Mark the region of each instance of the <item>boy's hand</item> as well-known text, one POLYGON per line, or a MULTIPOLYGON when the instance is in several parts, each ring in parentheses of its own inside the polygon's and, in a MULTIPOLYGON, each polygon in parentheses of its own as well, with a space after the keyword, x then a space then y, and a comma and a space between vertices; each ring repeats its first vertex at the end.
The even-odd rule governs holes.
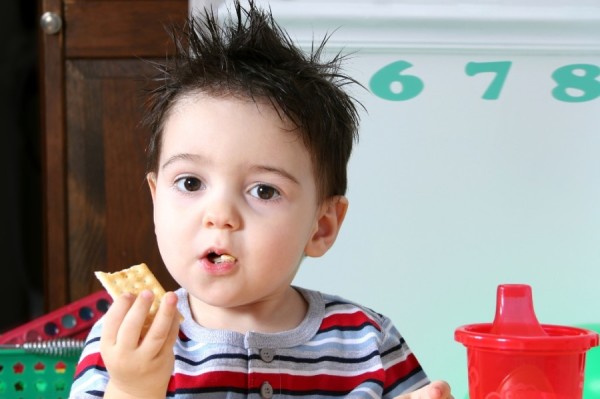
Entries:
POLYGON ((450 386, 446 382, 442 381, 435 381, 430 384, 416 391, 398 396, 394 399, 453 399, 451 392, 450 386))
POLYGON ((104 398, 164 398, 174 365, 173 347, 178 334, 179 324, 179 314, 176 307, 178 297, 170 291, 163 297, 160 307, 145 337, 140 337, 145 319, 153 300, 153 292, 144 291, 136 297, 131 294, 125 294, 115 300, 105 315, 104 324, 100 341, 100 349, 102 357, 109 374, 109 380, 104 398))

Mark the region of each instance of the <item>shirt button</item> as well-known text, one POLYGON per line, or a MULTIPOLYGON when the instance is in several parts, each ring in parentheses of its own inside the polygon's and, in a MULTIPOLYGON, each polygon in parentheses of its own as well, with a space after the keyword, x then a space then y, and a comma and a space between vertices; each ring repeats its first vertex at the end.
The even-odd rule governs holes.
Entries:
POLYGON ((260 391, 261 397, 265 399, 269 399, 273 397, 273 388, 269 382, 263 382, 263 384, 261 386, 260 391))
POLYGON ((266 348, 262 348, 264 349, 260 349, 260 356, 263 361, 269 363, 273 361, 274 359, 275 354, 275 350, 266 348))

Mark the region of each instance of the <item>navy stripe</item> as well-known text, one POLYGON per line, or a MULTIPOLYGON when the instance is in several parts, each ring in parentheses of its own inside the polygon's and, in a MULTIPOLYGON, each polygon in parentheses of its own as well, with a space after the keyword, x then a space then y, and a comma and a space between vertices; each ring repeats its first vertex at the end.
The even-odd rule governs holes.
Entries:
POLYGON ((86 369, 81 370, 81 372, 75 376, 74 375, 73 381, 74 381, 85 375, 88 371, 93 370, 97 370, 102 372, 106 372, 108 370, 104 367, 103 367, 96 365, 91 365, 85 368, 86 369))
POLYGON ((219 354, 208 356, 198 361, 194 361, 181 355, 175 355, 175 359, 183 362, 190 365, 195 366, 201 365, 208 362, 217 360, 222 359, 238 359, 242 360, 246 362, 248 361, 249 357, 248 355, 240 354, 234 354, 223 353, 219 354))
POLYGON ((365 356, 360 357, 346 358, 335 356, 324 356, 316 358, 306 358, 287 356, 277 356, 277 360, 286 361, 296 363, 315 364, 323 362, 333 362, 347 364, 358 364, 363 363, 375 357, 379 356, 379 351, 373 351, 365 356))
POLYGON ((241 388, 235 388, 227 386, 220 387, 216 387, 204 388, 200 387, 184 388, 178 388, 174 391, 168 391, 166 395, 172 397, 178 394, 191 394, 214 393, 238 393, 245 394, 249 393, 247 389, 241 388))
POLYGON ((403 348, 405 344, 405 342, 404 338, 400 338, 400 340, 399 344, 383 352, 382 352, 381 356, 384 357, 394 352, 399 352, 403 351, 403 348))
MULTIPOLYGON (((392 391, 397 387, 406 381, 418 374, 423 372, 422 366, 418 366, 405 376, 403 377, 405 378, 400 378, 397 380, 386 389, 384 390, 384 394, 388 393, 392 391)), ((423 385, 424 386, 427 384, 423 385)))
POLYGON ((365 321, 365 322, 359 325, 355 326, 333 326, 323 329, 319 329, 318 333, 317 334, 334 331, 361 331, 361 330, 370 328, 374 329, 379 332, 380 330, 377 325, 371 322, 367 321, 365 321))

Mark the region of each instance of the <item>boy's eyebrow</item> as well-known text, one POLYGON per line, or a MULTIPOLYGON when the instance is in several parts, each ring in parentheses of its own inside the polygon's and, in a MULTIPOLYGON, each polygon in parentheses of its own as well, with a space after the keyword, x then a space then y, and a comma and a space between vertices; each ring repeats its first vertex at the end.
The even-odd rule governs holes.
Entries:
POLYGON ((299 180, 296 178, 291 174, 284 170, 280 168, 270 166, 266 165, 256 165, 250 168, 251 171, 262 172, 273 173, 281 176, 291 181, 296 184, 299 184, 299 180))
MULTIPOLYGON (((269 173, 273 173, 281 176, 291 181, 296 184, 299 184, 299 180, 291 174, 283 169, 277 167, 266 165, 258 164, 260 165, 254 165, 249 168, 250 171, 256 172, 269 173)), ((186 161, 192 161, 196 162, 201 161, 204 159, 202 156, 196 154, 184 153, 180 153, 170 157, 162 164, 160 168, 164 170, 166 168, 171 164, 181 160, 186 161)))
POLYGON ((160 168, 164 169, 174 162, 182 160, 187 161, 198 161, 202 159, 202 157, 198 155, 187 153, 180 153, 170 157, 162 164, 160 168))

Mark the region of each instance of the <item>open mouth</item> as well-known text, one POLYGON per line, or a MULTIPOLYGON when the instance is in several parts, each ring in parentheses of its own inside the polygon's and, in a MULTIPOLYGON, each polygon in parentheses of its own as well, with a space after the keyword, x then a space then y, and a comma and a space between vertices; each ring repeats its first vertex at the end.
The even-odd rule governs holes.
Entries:
POLYGON ((228 254, 219 254, 212 252, 207 255, 207 259, 212 263, 217 264, 230 263, 234 263, 237 259, 233 256, 228 254))

